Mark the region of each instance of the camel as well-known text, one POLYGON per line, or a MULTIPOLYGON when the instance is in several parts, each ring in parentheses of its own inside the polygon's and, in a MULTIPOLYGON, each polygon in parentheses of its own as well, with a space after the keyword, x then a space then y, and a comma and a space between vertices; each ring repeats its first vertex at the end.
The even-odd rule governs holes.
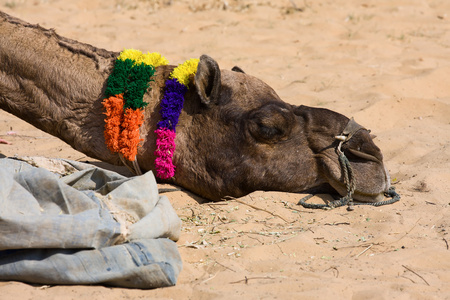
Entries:
MULTIPOLYGON (((345 116, 327 109, 292 105, 283 101, 269 85, 235 67, 231 70, 221 70, 217 62, 207 55, 201 55, 195 76, 191 76, 189 86, 177 128, 176 145, 173 162, 176 167, 175 176, 165 181, 182 187, 209 200, 218 201, 228 196, 240 197, 257 190, 295 192, 333 192, 346 195, 345 177, 338 159, 337 147, 346 153, 356 181, 354 199, 363 202, 373 203, 381 201, 390 186, 389 173, 384 165, 381 151, 374 143, 368 130, 360 126, 341 143, 339 139, 352 122, 345 116)), ((0 108, 53 135, 90 157, 116 165, 122 165, 120 156, 106 148, 104 135, 105 113, 102 104, 106 83, 119 53, 102 49, 60 36, 56 32, 23 21, 0 12, 0 108)), ((155 171, 155 135, 156 123, 160 120, 159 107, 165 83, 174 66, 158 66, 143 99, 147 104, 144 111, 144 122, 139 133, 142 140, 136 158, 142 172, 155 171)))

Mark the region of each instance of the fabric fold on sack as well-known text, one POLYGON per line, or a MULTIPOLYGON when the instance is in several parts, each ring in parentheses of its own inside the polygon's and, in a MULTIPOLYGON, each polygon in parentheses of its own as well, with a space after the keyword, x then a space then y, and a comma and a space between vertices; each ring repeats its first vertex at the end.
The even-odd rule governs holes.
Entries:
POLYGON ((42 284, 100 284, 124 287, 141 288, 153 288, 174 285, 183 265, 175 242, 180 236, 181 222, 166 196, 159 196, 156 182, 152 172, 131 178, 87 164, 66 160, 50 160, 46 162, 63 170, 66 175, 61 175, 35 166, 40 164, 40 160, 27 159, 32 164, 19 160, 5 158, 0 160, 0 280, 14 280, 42 284))

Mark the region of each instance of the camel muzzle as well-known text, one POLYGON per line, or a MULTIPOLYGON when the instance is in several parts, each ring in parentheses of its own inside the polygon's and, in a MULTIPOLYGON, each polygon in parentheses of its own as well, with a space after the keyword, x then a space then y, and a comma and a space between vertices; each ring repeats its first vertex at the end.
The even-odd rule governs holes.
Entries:
MULTIPOLYGON (((353 169, 350 162, 341 148, 343 144, 347 142, 360 130, 367 130, 362 126, 355 122, 353 118, 351 118, 341 133, 334 138, 340 142, 336 147, 336 151, 338 155, 340 167, 344 176, 344 181, 347 193, 344 197, 326 204, 310 204, 305 202, 314 195, 309 195, 301 199, 298 204, 306 208, 315 208, 330 209, 341 206, 348 205, 347 210, 351 211, 354 210, 354 205, 365 205, 380 206, 394 203, 400 200, 401 196, 395 192, 395 188, 390 185, 390 178, 387 170, 385 167, 386 189, 383 193, 375 195, 364 195, 356 191, 356 183, 353 169), (363 198, 371 198, 372 202, 362 202, 354 203, 353 198, 357 200, 363 200, 363 198), (390 199, 382 201, 380 200, 384 197, 392 198, 390 199)), ((381 163, 379 159, 369 154, 357 150, 349 149, 349 152, 356 156, 368 160, 381 163)))

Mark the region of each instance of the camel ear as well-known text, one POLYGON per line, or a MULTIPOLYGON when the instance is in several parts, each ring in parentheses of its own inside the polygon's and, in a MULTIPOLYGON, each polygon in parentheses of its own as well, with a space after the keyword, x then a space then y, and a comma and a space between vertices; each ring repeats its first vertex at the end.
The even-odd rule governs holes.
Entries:
POLYGON ((210 57, 206 55, 202 55, 200 59, 195 77, 195 86, 202 102, 207 105, 211 103, 216 103, 219 98, 221 86, 221 73, 218 65, 216 61, 210 57))
POLYGON ((232 69, 232 71, 237 72, 244 73, 245 75, 245 72, 240 67, 236 66, 235 65, 232 69))

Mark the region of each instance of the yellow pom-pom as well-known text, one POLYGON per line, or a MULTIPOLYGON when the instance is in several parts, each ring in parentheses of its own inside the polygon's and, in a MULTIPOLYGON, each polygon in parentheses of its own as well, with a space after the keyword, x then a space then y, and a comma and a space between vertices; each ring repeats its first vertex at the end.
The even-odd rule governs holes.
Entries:
POLYGON ((148 53, 141 56, 136 62, 136 63, 140 63, 141 62, 147 64, 145 65, 150 65, 156 68, 162 65, 166 65, 169 63, 167 59, 160 54, 156 52, 152 53, 148 53))
POLYGON ((135 62, 139 60, 139 59, 142 55, 142 52, 138 50, 132 49, 124 49, 126 50, 122 51, 118 58, 120 60, 124 61, 127 59, 129 59, 135 61, 135 62))
POLYGON ((191 59, 186 61, 182 64, 175 68, 171 74, 170 78, 174 78, 178 80, 182 85, 188 86, 189 82, 189 76, 196 73, 199 61, 199 59, 191 59))
POLYGON ((143 63, 147 65, 153 66, 154 68, 158 67, 162 65, 166 65, 169 63, 167 59, 157 52, 144 54, 141 51, 133 49, 124 49, 126 50, 122 51, 118 58, 120 60, 124 61, 127 59, 129 59, 135 62, 134 65, 140 64, 143 63))

